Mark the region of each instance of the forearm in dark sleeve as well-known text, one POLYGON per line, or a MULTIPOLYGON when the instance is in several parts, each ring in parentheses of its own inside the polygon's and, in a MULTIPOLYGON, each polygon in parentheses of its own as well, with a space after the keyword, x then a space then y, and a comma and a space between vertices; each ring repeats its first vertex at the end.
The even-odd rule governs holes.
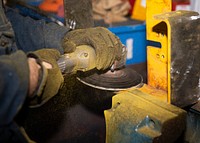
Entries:
POLYGON ((25 99, 27 95, 29 83, 29 67, 27 62, 27 58, 25 53, 21 51, 19 51, 15 53, 10 55, 6 55, 0 56, 0 88, 0 126, 5 125, 10 123, 18 112, 23 104, 25 99))
POLYGON ((19 14, 13 10, 7 10, 6 14, 12 25, 15 32, 16 40, 18 48, 26 52, 30 51, 34 51, 43 48, 54 48, 58 49, 61 53, 62 54, 64 52, 62 47, 61 46, 61 41, 64 36, 67 32, 68 31, 67 28, 60 26, 54 23, 48 23, 48 24, 43 20, 36 20, 32 19, 29 17, 25 17, 19 14))

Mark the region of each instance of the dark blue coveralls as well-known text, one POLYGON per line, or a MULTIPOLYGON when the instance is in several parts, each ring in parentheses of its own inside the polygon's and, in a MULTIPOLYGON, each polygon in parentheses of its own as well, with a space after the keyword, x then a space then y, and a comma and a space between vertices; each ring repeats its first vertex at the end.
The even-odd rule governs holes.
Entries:
POLYGON ((8 54, 4 54, 3 55, 1 51, 0 60, 0 143, 11 142, 26 142, 23 136, 19 131, 18 127, 14 121, 15 116, 17 115, 19 111, 22 107, 25 101, 28 92, 29 78, 29 70, 26 53, 30 51, 34 51, 43 48, 55 48, 59 50, 62 55, 63 51, 61 45, 61 41, 64 36, 68 30, 64 27, 62 27, 54 23, 47 23, 43 20, 34 20, 29 17, 25 17, 21 15, 14 10, 8 9, 6 11, 6 15, 9 20, 10 21, 15 34, 16 45, 12 51, 15 51, 8 54))

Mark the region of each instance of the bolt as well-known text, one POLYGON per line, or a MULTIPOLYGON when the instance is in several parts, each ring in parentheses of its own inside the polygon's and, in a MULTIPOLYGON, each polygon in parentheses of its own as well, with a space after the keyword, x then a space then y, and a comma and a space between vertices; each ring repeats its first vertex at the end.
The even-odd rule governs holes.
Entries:
POLYGON ((88 53, 84 53, 84 57, 88 57, 88 53))

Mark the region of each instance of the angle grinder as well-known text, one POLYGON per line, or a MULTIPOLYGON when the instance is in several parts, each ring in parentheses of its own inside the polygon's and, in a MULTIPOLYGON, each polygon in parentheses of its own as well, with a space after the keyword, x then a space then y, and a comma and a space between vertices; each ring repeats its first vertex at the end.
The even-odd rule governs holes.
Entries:
POLYGON ((100 71, 96 69, 96 55, 94 49, 89 46, 83 45, 78 47, 77 47, 75 52, 63 55, 58 61, 58 64, 63 74, 69 74, 76 73, 76 85, 78 89, 76 93, 81 103, 90 109, 101 114, 107 109, 111 108, 112 104, 112 98, 116 93, 116 92, 128 89, 128 88, 139 87, 142 85, 143 79, 141 75, 134 70, 130 68, 125 67, 126 58, 127 52, 125 45, 123 48, 122 57, 120 61, 114 61, 113 65, 108 69, 104 71, 100 71))
POLYGON ((114 91, 118 91, 133 87, 138 86, 143 82, 142 76, 132 69, 130 68, 126 68, 125 66, 127 51, 125 46, 123 46, 121 60, 117 61, 115 61, 111 67, 105 71, 101 71, 95 70, 96 64, 96 56, 95 49, 90 46, 86 45, 82 45, 77 47, 75 51, 71 53, 64 54, 57 62, 63 74, 72 74, 76 73, 80 71, 77 75, 77 79, 84 84, 85 84, 94 88, 105 90, 114 91))
POLYGON ((78 72, 76 71, 81 71, 85 72, 94 69, 96 66, 96 57, 95 50, 90 46, 86 45, 83 45, 76 47, 76 50, 74 52, 65 54, 61 56, 61 57, 57 62, 60 69, 63 74, 74 74, 78 72))

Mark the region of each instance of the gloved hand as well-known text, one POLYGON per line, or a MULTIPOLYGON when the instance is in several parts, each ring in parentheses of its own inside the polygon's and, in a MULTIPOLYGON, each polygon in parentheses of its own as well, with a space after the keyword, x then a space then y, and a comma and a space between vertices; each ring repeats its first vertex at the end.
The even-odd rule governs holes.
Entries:
POLYGON ((94 27, 96 28, 78 29, 67 33, 63 40, 62 46, 63 46, 65 53, 73 52, 77 46, 84 45, 89 45, 94 48, 97 56, 96 64, 97 64, 96 68, 99 70, 104 70, 111 66, 115 60, 119 60, 121 59, 122 51, 122 44, 117 36, 116 36, 111 32, 107 29, 102 27, 94 27))
POLYGON ((55 95, 56 95, 62 84, 64 80, 63 76, 57 64, 57 61, 60 57, 60 52, 54 49, 42 49, 28 54, 28 57, 31 57, 36 59, 38 63, 41 67, 41 71, 40 75, 39 82, 37 89, 36 88, 35 92, 30 99, 30 104, 29 102, 30 107, 38 107, 44 104, 45 103, 55 95))

